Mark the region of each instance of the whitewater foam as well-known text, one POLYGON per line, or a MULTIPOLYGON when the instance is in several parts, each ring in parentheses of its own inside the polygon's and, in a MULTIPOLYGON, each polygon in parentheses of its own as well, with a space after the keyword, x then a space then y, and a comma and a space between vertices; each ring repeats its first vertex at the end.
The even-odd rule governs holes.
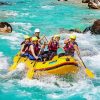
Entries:
POLYGON ((8 57, 5 57, 3 53, 1 51, 0 54, 0 69, 7 69, 9 65, 8 61, 8 57))
POLYGON ((9 11, 0 11, 0 17, 3 18, 10 17, 14 17, 18 15, 18 12, 14 11, 13 11, 7 10, 9 11))
POLYGON ((46 10, 50 10, 54 8, 54 6, 45 5, 45 6, 40 7, 44 9, 46 10))

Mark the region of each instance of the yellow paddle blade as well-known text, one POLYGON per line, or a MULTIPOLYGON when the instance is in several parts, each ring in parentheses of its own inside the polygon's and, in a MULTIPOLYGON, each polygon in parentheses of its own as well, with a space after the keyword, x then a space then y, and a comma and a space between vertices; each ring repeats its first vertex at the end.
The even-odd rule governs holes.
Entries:
POLYGON ((93 72, 87 68, 86 67, 85 71, 88 77, 90 78, 94 78, 95 76, 93 72))
POLYGON ((20 57, 20 52, 18 52, 16 56, 13 58, 13 62, 17 62, 20 57))
POLYGON ((28 71, 26 77, 30 79, 32 79, 34 75, 34 69, 32 69, 28 71))
POLYGON ((12 71, 16 69, 17 63, 14 63, 13 65, 9 67, 9 71, 12 71))

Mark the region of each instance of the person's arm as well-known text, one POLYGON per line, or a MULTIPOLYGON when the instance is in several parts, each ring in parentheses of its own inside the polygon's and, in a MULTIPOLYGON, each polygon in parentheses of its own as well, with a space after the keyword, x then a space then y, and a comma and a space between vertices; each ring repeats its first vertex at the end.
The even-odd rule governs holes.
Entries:
POLYGON ((51 39, 48 43, 48 45, 51 45, 52 41, 51 39))
POLYGON ((39 42, 44 39, 45 36, 42 36, 39 40, 38 38, 38 42, 39 42))
POLYGON ((33 45, 31 45, 30 48, 31 51, 33 56, 36 58, 34 59, 38 59, 38 56, 36 56, 33 48, 33 45))
POLYGON ((69 38, 68 40, 66 40, 65 39, 64 44, 68 44, 70 42, 69 38))
POLYGON ((78 55, 80 55, 80 51, 78 46, 76 45, 74 45, 74 48, 78 55))

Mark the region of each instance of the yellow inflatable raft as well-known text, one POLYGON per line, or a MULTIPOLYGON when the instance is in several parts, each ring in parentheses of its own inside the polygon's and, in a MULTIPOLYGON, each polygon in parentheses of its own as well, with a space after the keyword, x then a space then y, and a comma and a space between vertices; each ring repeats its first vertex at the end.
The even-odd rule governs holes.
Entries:
POLYGON ((16 69, 16 68, 19 63, 25 63, 27 67, 27 69, 33 71, 30 69, 35 69, 33 70, 35 74, 37 72, 40 74, 44 74, 44 73, 48 74, 63 75, 67 74, 71 73, 69 74, 77 73, 79 69, 78 65, 76 61, 73 57, 69 56, 64 56, 60 57, 56 56, 51 60, 44 62, 42 62, 30 60, 28 58, 24 57, 20 57, 20 54, 17 54, 14 58, 13 65, 8 69, 11 71, 16 69))

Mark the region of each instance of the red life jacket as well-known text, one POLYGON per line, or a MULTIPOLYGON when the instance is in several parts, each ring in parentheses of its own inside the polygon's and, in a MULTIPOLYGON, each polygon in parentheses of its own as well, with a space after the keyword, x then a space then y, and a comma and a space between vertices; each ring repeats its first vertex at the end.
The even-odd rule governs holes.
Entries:
POLYGON ((74 44, 76 43, 70 43, 70 42, 63 47, 65 49, 63 50, 71 53, 74 53, 75 49, 74 48, 74 44))
POLYGON ((48 47, 49 51, 57 51, 59 43, 58 45, 58 42, 51 41, 53 42, 49 43, 48 47))
MULTIPOLYGON (((34 51, 35 55, 38 55, 40 50, 39 44, 32 44, 33 46, 34 51)), ((30 51, 29 52, 32 56, 32 52, 30 51)))

